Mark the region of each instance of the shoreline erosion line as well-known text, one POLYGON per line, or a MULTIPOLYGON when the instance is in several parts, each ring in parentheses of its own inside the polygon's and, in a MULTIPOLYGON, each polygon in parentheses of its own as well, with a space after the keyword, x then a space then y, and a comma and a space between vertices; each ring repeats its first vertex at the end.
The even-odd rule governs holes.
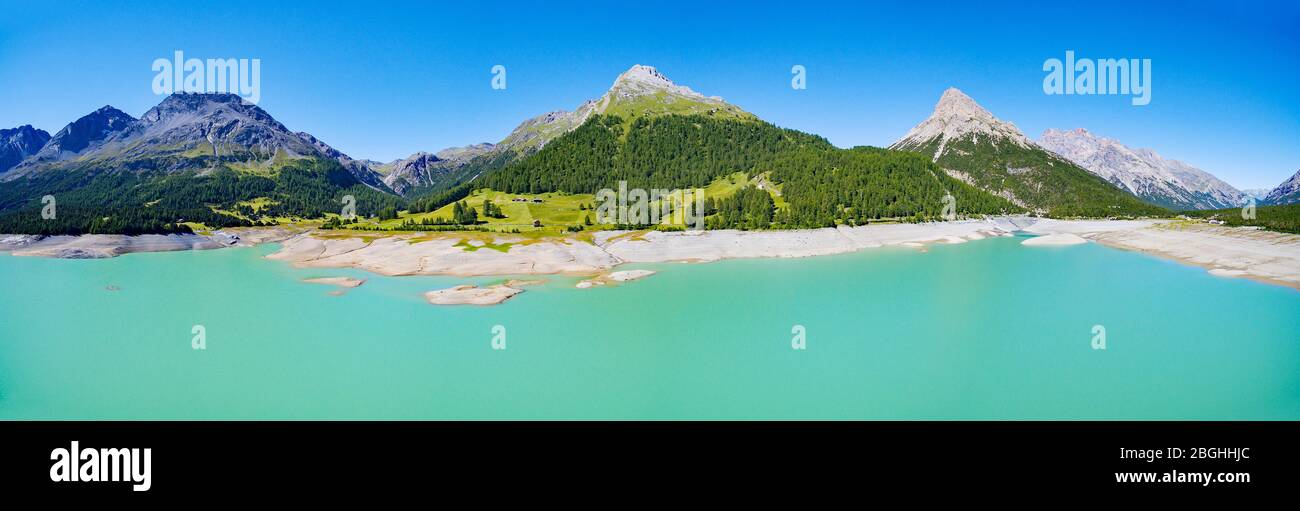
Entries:
POLYGON ((296 230, 281 227, 233 229, 206 235, 108 235, 54 236, 0 235, 0 251, 22 256, 69 258, 102 258, 137 252, 214 249, 277 242, 281 247, 266 258, 285 261, 302 268, 356 268, 387 276, 414 275, 491 276, 560 274, 594 276, 608 273, 624 263, 700 262, 742 258, 795 258, 848 253, 887 245, 924 249, 927 244, 956 244, 1022 232, 1038 236, 1021 243, 1046 250, 1092 241, 1114 248, 1143 253, 1203 268, 1220 277, 1241 277, 1300 290, 1300 236, 1245 228, 1162 220, 1060 220, 1025 217, 996 217, 987 219, 913 224, 872 224, 866 226, 777 231, 743 231, 727 230, 688 232, 597 231, 590 242, 564 237, 521 243, 521 236, 505 234, 496 236, 498 242, 515 243, 506 250, 465 250, 456 233, 412 233, 339 235, 338 231, 296 230))

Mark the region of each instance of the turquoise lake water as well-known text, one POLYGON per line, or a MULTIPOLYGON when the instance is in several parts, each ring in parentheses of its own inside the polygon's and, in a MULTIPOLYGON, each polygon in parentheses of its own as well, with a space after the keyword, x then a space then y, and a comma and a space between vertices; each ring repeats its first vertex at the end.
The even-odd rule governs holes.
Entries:
POLYGON ((649 278, 608 288, 573 289, 574 277, 554 277, 499 306, 431 306, 421 293, 462 283, 494 284, 496 278, 380 277, 356 269, 300 269, 261 257, 276 247, 130 255, 106 260, 62 260, 0 256, 0 418, 107 419, 1283 419, 1300 419, 1300 291, 1209 275, 1202 269, 1101 246, 1023 247, 1015 237, 917 249, 887 248, 831 257, 634 266, 660 270, 649 278), (331 286, 303 283, 301 278, 348 275, 368 279, 364 285, 333 297, 331 286), (191 349, 192 326, 205 326, 207 350, 191 349), (1092 350, 1094 324, 1105 327, 1107 350, 1092 350), (791 349, 793 326, 804 326, 807 350, 791 349), (490 347, 496 324, 506 330, 506 350, 490 347))

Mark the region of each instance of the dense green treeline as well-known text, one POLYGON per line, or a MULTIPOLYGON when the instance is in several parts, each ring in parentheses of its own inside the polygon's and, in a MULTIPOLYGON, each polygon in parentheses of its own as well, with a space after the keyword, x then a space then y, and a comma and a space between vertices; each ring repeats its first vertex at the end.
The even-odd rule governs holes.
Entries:
POLYGON ((935 163, 943 169, 961 169, 971 183, 983 190, 994 190, 1008 193, 1032 209, 1044 211, 1051 217, 1095 217, 1168 216, 1171 211, 1147 203, 1090 172, 1066 160, 1034 146, 1024 146, 1008 141, 990 146, 979 142, 975 137, 942 141, 938 138, 913 150, 930 156, 937 152, 942 144, 943 152, 935 163))
POLYGON ((59 169, 0 184, 0 232, 38 234, 120 233, 125 234, 187 232, 181 222, 198 222, 213 228, 266 224, 276 217, 316 218, 343 210, 345 196, 350 195, 355 199, 356 214, 372 215, 386 209, 394 212, 405 203, 398 197, 375 190, 362 184, 336 161, 324 159, 300 159, 286 164, 267 175, 238 172, 225 167, 207 171, 184 171, 176 173, 116 171, 91 168, 59 169), (221 213, 213 210, 251 212, 238 202, 268 197, 267 205, 256 213, 262 218, 250 218, 221 213), (42 198, 47 195, 55 198, 55 219, 41 217, 42 198))
POLYGON ((781 184, 781 194, 790 206, 774 219, 779 227, 800 228, 827 227, 839 224, 861 225, 880 218, 901 218, 917 221, 940 220, 950 202, 953 215, 1013 213, 1023 211, 1004 199, 991 195, 959 181, 938 170, 928 159, 917 154, 865 147, 844 150, 801 150, 789 152, 756 169, 762 171, 770 170, 772 179, 781 184))
POLYGON ((739 190, 732 196, 715 201, 709 200, 705 207, 707 229, 723 229, 730 228, 746 230, 769 228, 773 220, 774 210, 774 201, 769 193, 752 186, 748 186, 739 190))
POLYGON ((717 177, 740 171, 749 171, 760 162, 769 160, 782 152, 802 147, 833 148, 825 139, 792 130, 781 129, 766 123, 716 119, 704 116, 640 117, 630 123, 616 116, 595 116, 573 131, 552 141, 539 152, 485 176, 477 186, 513 193, 541 193, 545 192, 592 193, 604 188, 617 189, 619 181, 626 181, 629 188, 664 189, 704 187, 717 177))
POLYGON ((723 120, 700 116, 672 116, 637 119, 630 124, 615 116, 596 116, 572 132, 554 140, 538 153, 486 176, 481 185, 513 193, 593 193, 603 188, 616 189, 619 181, 628 181, 628 188, 667 189, 704 187, 717 178, 741 171, 755 176, 766 172, 788 206, 777 211, 771 197, 759 202, 756 188, 740 197, 713 202, 706 225, 712 228, 803 228, 865 223, 879 218, 939 219, 943 213, 945 195, 952 194, 955 214, 997 214, 1023 211, 1010 202, 977 189, 943 173, 921 155, 874 148, 837 149, 822 138, 760 122, 723 120))
POLYGON ((1189 217, 1220 220, 1231 226, 1256 226, 1275 231, 1300 234, 1300 203, 1296 204, 1271 206, 1258 206, 1254 212, 1253 218, 1243 218, 1243 208, 1234 208, 1218 210, 1205 210, 1187 211, 1180 213, 1189 217))

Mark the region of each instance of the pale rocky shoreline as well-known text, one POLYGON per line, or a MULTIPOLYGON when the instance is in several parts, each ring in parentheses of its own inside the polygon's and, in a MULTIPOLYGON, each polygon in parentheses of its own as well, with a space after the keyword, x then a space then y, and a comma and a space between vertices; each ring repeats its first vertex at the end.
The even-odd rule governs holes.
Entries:
POLYGON ((1239 277, 1289 287, 1300 290, 1300 236, 1274 232, 1248 227, 1227 227, 1198 222, 1156 221, 1111 222, 1105 221, 1067 221, 1044 219, 1025 229, 1029 233, 1049 235, 1073 235, 1116 248, 1144 253, 1207 269, 1211 274, 1221 277, 1239 277))
POLYGON ((0 235, 0 251, 8 251, 17 256, 32 256, 71 259, 88 259, 107 258, 129 253, 192 250, 202 250, 220 248, 224 245, 210 237, 192 234, 177 235, 147 235, 135 236, 113 235, 53 236, 46 237, 30 235, 0 235))
POLYGON ((281 228, 227 230, 209 236, 193 235, 114 236, 102 235, 41 237, 0 235, 0 250, 19 256, 68 257, 111 257, 131 252, 206 249, 280 242, 280 250, 266 257, 309 268, 358 268, 384 275, 443 275, 476 276, 566 274, 591 276, 608 281, 613 268, 626 263, 705 262, 736 258, 799 257, 840 254, 871 248, 890 246, 921 248, 931 244, 957 244, 1021 231, 1042 236, 1026 246, 1063 246, 1091 241, 1126 250, 1133 250, 1205 268, 1220 277, 1241 277, 1300 289, 1300 236, 1243 228, 1231 228, 1200 223, 1162 220, 1058 220, 1021 217, 915 224, 874 224, 866 226, 784 231, 631 232, 605 231, 595 232, 591 243, 572 238, 529 239, 516 235, 497 235, 495 243, 514 243, 504 251, 488 249, 467 250, 457 233, 407 233, 384 235, 335 231, 297 231, 281 228))
POLYGON ((130 236, 97 234, 76 236, 65 235, 49 236, 0 234, 0 252, 9 252, 15 256, 29 256, 71 259, 89 259, 108 258, 130 253, 194 250, 205 250, 238 246, 251 246, 263 243, 281 241, 299 232, 281 227, 244 228, 213 232, 208 235, 193 234, 147 235, 130 236))
POLYGON ((1212 274, 1221 277, 1238 277, 1300 289, 1300 236, 1246 228, 1236 228, 1197 224, 1181 228, 1146 229, 1135 231, 1114 231, 1095 234, 1090 239, 1115 248, 1137 251, 1205 268, 1212 274))

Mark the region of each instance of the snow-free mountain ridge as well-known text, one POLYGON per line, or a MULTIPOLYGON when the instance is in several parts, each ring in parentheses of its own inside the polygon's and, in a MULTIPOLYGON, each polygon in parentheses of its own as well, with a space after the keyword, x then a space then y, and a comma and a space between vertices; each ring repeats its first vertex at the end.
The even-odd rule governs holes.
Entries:
POLYGON ((1038 144, 1072 161, 1095 174, 1153 204, 1175 210, 1204 209, 1218 209, 1240 206, 1246 198, 1244 193, 1205 171, 1180 161, 1163 158, 1152 149, 1130 148, 1114 139, 1097 136, 1083 128, 1069 130, 1047 129, 1039 139, 1038 144))

